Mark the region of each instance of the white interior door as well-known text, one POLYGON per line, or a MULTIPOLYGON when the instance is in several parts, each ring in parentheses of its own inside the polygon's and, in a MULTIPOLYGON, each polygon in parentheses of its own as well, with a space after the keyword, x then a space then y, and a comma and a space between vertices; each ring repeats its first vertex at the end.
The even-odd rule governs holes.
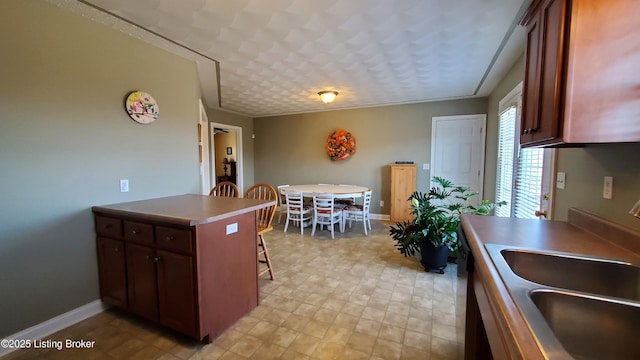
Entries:
POLYGON ((485 137, 486 115, 482 114, 473 115, 432 117, 431 158, 431 177, 436 176, 442 177, 453 182, 455 185, 468 187, 480 194, 471 199, 473 204, 477 204, 482 200, 483 192, 485 137))

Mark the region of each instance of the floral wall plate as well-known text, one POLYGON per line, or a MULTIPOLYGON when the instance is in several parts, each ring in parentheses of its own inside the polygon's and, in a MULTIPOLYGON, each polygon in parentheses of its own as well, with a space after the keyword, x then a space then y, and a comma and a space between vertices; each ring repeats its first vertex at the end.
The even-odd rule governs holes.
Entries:
POLYGON ((142 124, 149 124, 156 120, 158 116, 159 108, 154 98, 147 93, 140 91, 133 91, 128 96, 125 103, 126 110, 131 118, 135 121, 142 124))
POLYGON ((351 155, 355 153, 355 138, 352 134, 347 131, 343 129, 337 129, 328 135, 326 143, 326 149, 327 153, 331 160, 335 161, 339 161, 343 160, 347 158, 351 155))

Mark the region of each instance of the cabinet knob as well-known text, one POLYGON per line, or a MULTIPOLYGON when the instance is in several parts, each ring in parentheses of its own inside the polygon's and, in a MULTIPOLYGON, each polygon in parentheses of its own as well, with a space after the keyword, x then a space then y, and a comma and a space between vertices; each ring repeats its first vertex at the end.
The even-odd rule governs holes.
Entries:
POLYGON ((146 255, 145 258, 147 260, 152 260, 152 256, 150 255, 146 255))
POLYGON ((161 259, 159 256, 158 257, 154 257, 153 260, 155 262, 159 262, 161 259))
POLYGON ((133 233, 135 235, 140 233, 137 229, 133 229, 132 231, 132 235, 133 233))
POLYGON ((170 241, 174 240, 174 236, 170 235, 169 235, 165 237, 165 241, 170 241))
POLYGON ((529 132, 529 129, 524 129, 523 133, 526 134, 530 133, 529 132))

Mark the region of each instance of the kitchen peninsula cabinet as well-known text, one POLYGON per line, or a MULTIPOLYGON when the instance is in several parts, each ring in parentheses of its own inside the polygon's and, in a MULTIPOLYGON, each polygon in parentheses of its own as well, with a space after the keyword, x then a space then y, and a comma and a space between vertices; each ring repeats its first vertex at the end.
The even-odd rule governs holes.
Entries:
POLYGON ((640 56, 637 50, 640 46, 640 22, 632 15, 640 12, 640 3, 636 0, 613 0, 607 1, 585 0, 535 0, 520 23, 526 27, 527 41, 525 53, 526 60, 520 138, 522 146, 564 146, 574 144, 640 141, 640 103, 638 94, 640 89, 640 73, 636 69, 640 56))
POLYGON ((211 341, 241 317, 258 305, 257 250, 256 210, 275 204, 269 200, 236 199, 195 195, 182 195, 170 197, 94 207, 101 300, 200 340, 211 341))

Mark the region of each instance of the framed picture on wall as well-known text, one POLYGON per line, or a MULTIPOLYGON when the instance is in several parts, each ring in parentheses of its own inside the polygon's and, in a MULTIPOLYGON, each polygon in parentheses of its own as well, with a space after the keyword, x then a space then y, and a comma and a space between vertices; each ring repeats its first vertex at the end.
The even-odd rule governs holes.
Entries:
POLYGON ((232 155, 232 147, 226 147, 226 154, 228 155, 232 155))

